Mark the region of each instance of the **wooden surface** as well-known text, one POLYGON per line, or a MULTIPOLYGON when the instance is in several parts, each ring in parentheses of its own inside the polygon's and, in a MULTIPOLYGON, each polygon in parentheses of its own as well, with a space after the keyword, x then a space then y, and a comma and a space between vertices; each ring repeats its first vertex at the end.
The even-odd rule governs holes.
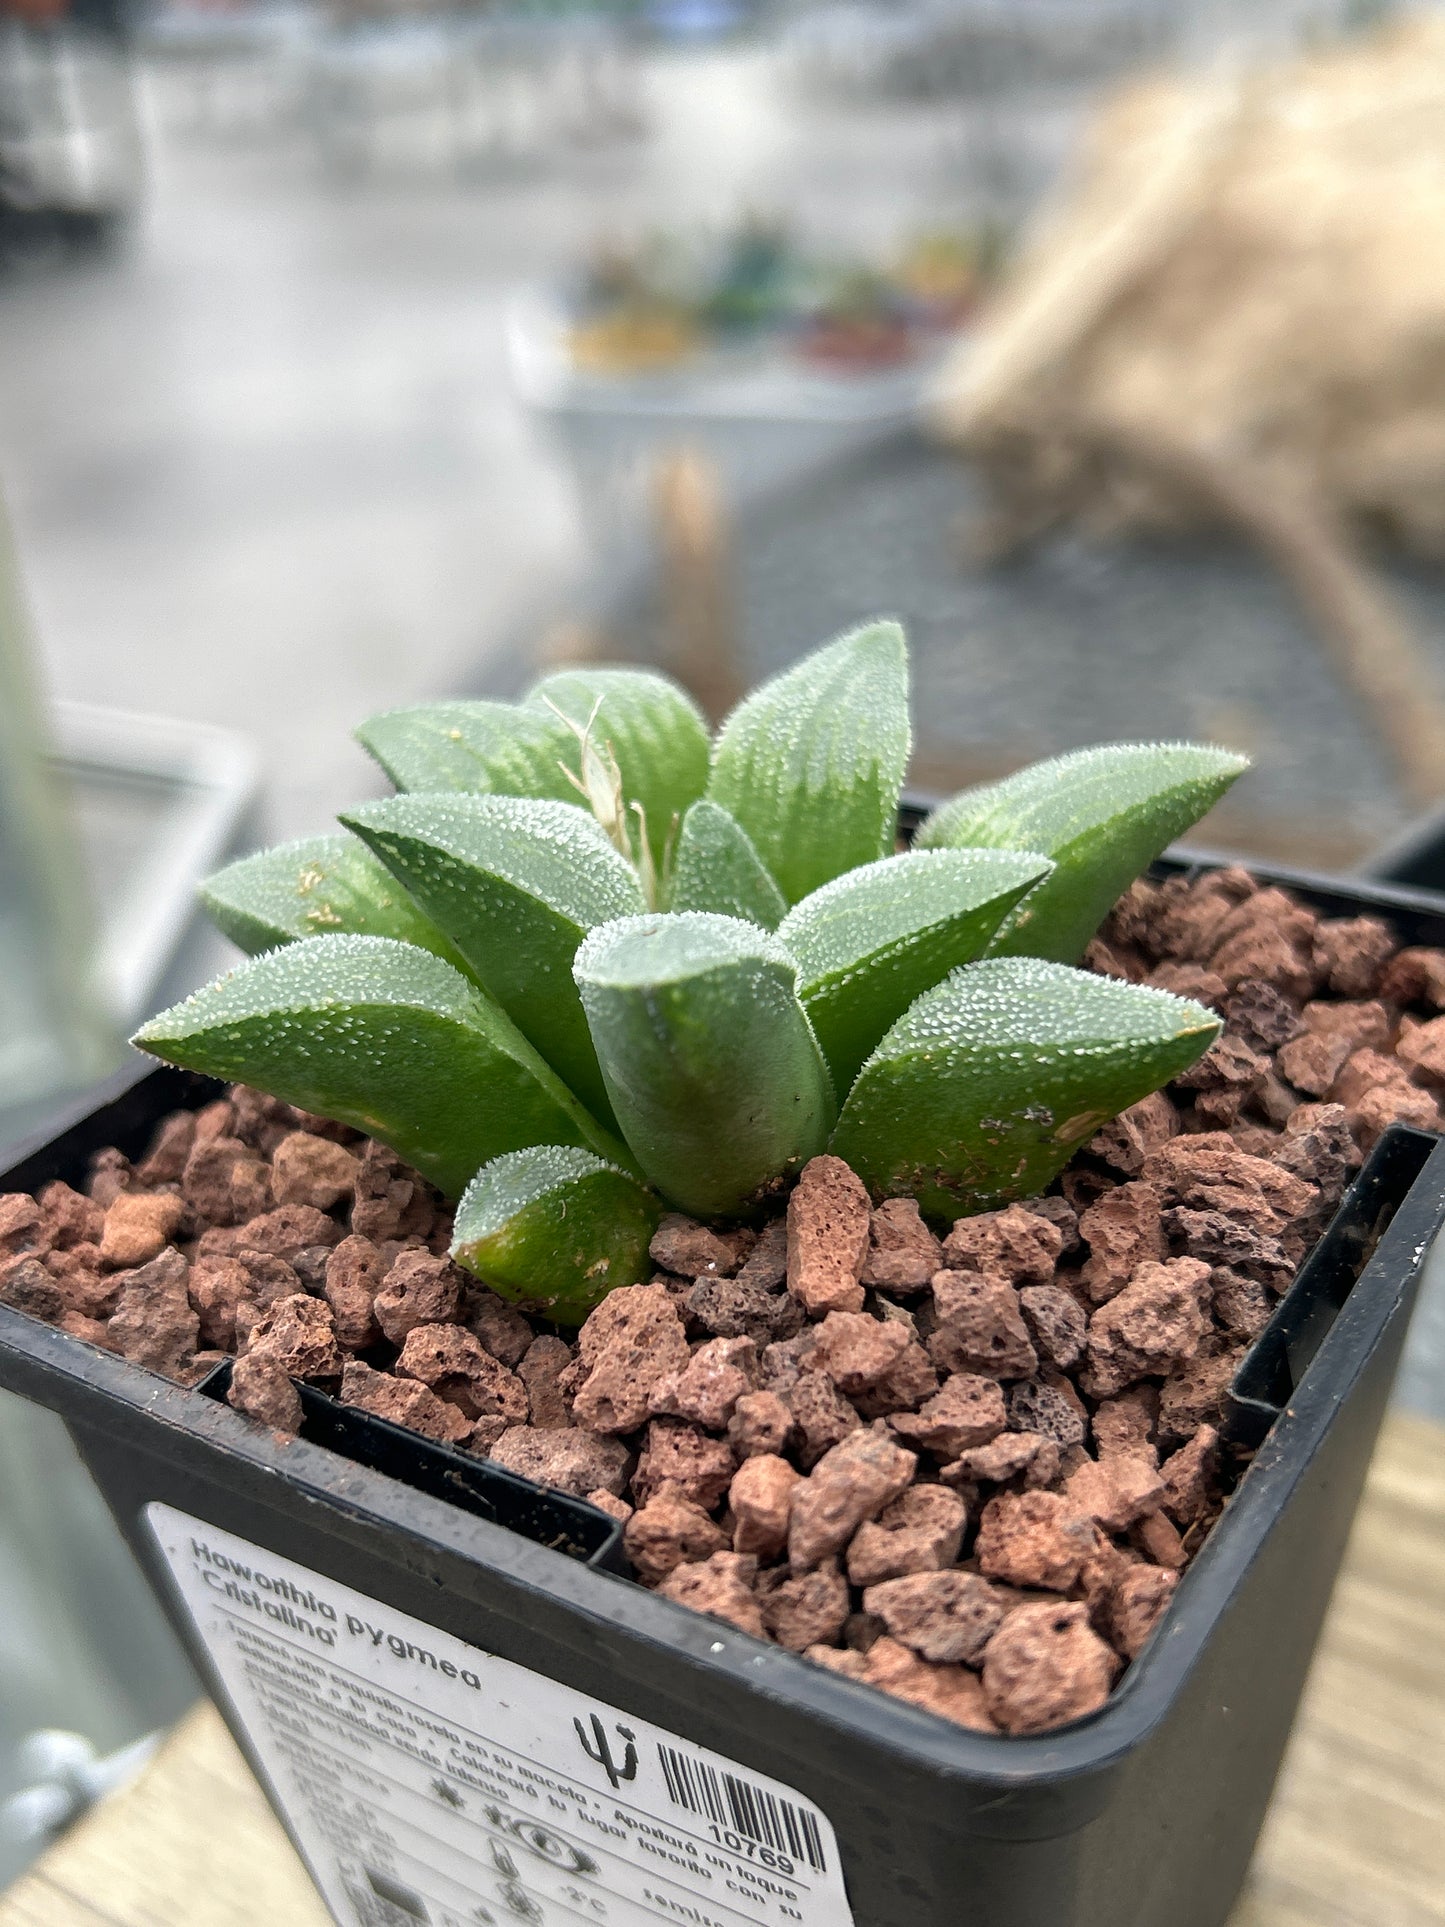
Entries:
MULTIPOLYGON (((1445 1920, 1445 1427, 1395 1416, 1383 1436, 1253 1875, 1230 1927, 1440 1927, 1445 1920)), ((0 1927, 325 1927, 328 1916, 217 1715, 205 1706, 186 1719, 139 1780, 91 1814, 0 1901, 0 1927)))

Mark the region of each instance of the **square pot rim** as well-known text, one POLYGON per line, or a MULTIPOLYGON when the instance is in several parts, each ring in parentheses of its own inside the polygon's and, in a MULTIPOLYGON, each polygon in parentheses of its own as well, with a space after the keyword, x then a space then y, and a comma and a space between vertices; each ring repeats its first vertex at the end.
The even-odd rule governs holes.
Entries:
MULTIPOLYGON (((155 1458, 187 1439, 232 1472, 242 1467, 263 1506, 285 1476, 331 1511, 333 1529, 360 1535, 371 1525, 424 1538, 429 1550, 486 1569, 493 1581, 517 1594, 532 1594, 621 1640, 639 1665, 618 1668, 620 1677, 644 1669, 651 1647, 823 1725, 838 1744, 863 1743, 910 1771, 925 1770, 947 1785, 997 1788, 1000 1804, 1013 1792, 1103 1777, 1142 1745, 1182 1695, 1232 1592, 1243 1579, 1322 1442, 1349 1386, 1359 1377, 1433 1241, 1445 1211, 1445 1137, 1392 1124, 1341 1202, 1396 1148, 1412 1145, 1420 1166, 1290 1398, 1275 1419, 1224 1512, 1186 1572, 1157 1630, 1103 1706, 1069 1725, 1032 1736, 975 1732, 651 1592, 635 1580, 594 1568, 303 1438, 286 1442, 215 1400, 0 1304, 0 1384, 12 1359, 22 1361, 14 1389, 35 1397, 39 1387, 81 1390, 83 1411, 62 1414, 92 1432, 120 1424, 120 1410, 161 1420, 142 1448, 155 1458)), ((1259 879, 1333 901, 1346 913, 1429 918, 1445 941, 1441 899, 1393 886, 1248 862, 1259 879)), ((149 1079, 176 1075, 141 1062, 127 1069, 12 1152, 1 1187, 62 1134, 149 1079)), ((1178 874, 1236 864, 1239 858, 1180 848, 1155 868, 1178 874)))

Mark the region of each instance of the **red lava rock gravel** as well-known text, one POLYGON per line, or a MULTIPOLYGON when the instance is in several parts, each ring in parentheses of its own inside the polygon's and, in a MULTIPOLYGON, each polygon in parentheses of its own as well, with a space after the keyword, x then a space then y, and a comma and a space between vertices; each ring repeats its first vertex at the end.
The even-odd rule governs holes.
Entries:
POLYGON ((1374 1140, 1394 1117, 1438 1130, 1445 1082, 1445 952, 1401 948, 1375 919, 1323 920, 1239 870, 1135 886, 1117 905, 1088 958, 1095 969, 1202 997, 1226 1020, 1223 1037, 1184 1077, 1102 1128, 1049 1194, 937 1229, 907 1199, 873 1200, 846 1163, 819 1156, 763 1223, 715 1228, 669 1213, 652 1240, 653 1280, 612 1294, 573 1336, 540 1328, 450 1264, 448 1209, 391 1151, 246 1088, 163 1121, 143 1159, 101 1151, 86 1185, 0 1198, 0 1301, 187 1384, 231 1353, 233 1406, 282 1435, 303 1423, 297 1382, 599 1506, 619 1520, 636 1577, 665 1596, 978 1732, 1039 1733, 1096 1710, 1145 1645, 1240 1471, 1219 1430, 1226 1386, 1374 1140))

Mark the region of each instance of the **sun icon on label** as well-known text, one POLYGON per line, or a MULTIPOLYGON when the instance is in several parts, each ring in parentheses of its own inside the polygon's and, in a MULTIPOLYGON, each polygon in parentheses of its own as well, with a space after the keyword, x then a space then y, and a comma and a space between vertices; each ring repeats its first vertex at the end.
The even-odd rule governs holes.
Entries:
POLYGON ((440 1802, 455 1810, 462 1810, 464 1803, 463 1798, 450 1783, 439 1777, 431 1782, 430 1792, 440 1802))

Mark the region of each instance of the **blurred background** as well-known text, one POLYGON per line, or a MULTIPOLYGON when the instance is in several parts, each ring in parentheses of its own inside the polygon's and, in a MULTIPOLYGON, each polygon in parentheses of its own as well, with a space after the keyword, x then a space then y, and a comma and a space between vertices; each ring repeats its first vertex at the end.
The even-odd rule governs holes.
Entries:
MULTIPOLYGON (((191 912, 194 880, 230 853, 313 830, 380 781, 348 734, 362 717, 436 693, 515 694, 541 667, 580 657, 655 660, 720 714, 744 685, 856 620, 900 615, 916 649, 917 787, 940 792, 1100 737, 1211 737, 1249 750, 1258 768, 1201 833, 1209 845, 1325 869, 1376 863, 1445 885, 1432 816, 1445 772, 1445 13, 1375 0, 501 0, 258 4, 244 0, 0 0, 0 1148, 121 1062, 125 1031, 225 960, 191 912)), ((12 1400, 0 1404, 0 1804, 0 1887, 98 1777, 21 1742, 38 1728, 74 1728, 104 1757, 175 1717, 196 1690, 54 1424, 12 1400)), ((1445 1279, 1423 1304, 1399 1397, 1445 1415, 1445 1279)))

